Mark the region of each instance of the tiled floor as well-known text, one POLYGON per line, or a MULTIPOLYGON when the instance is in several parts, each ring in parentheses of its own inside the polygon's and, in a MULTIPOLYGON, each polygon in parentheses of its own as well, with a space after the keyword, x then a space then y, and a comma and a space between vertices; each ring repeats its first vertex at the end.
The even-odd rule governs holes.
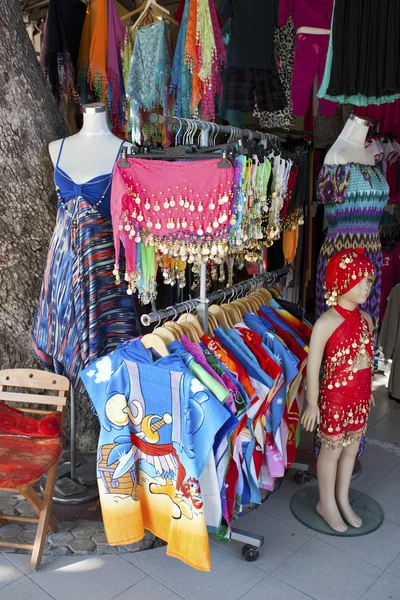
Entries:
POLYGON ((363 473, 353 484, 354 488, 366 492, 380 503, 384 511, 385 521, 377 531, 365 537, 345 539, 317 534, 300 524, 292 515, 289 508, 290 497, 299 489, 298 485, 289 480, 260 508, 245 516, 240 522, 240 528, 261 533, 266 537, 257 562, 247 563, 241 557, 241 545, 235 542, 228 545, 216 542, 211 543, 212 569, 211 573, 201 573, 176 560, 166 557, 165 547, 143 552, 115 555, 46 557, 39 571, 30 573, 28 555, 0 554, 0 600, 130 600, 180 600, 206 600, 211 599, 226 600, 304 600, 308 599, 321 600, 400 600, 400 406, 386 398, 386 391, 381 386, 376 392, 377 407, 372 410, 367 447, 362 461, 363 473))

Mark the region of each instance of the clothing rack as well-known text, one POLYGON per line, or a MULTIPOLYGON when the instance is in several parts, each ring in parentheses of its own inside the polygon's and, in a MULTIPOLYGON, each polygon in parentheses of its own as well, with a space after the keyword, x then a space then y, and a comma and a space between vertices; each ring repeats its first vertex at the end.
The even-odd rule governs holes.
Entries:
POLYGON ((244 138, 259 140, 273 140, 278 142, 284 139, 272 133, 258 131, 254 131, 250 129, 243 129, 233 126, 222 125, 212 122, 204 121, 196 119, 191 119, 181 118, 153 113, 150 116, 150 122, 154 124, 161 124, 176 125, 181 129, 185 127, 195 126, 199 129, 206 130, 212 135, 220 133, 229 134, 231 138, 237 139, 244 138))
MULTIPOLYGON (((208 309, 209 305, 217 303, 219 300, 231 298, 241 293, 254 291, 265 285, 266 286, 272 285, 284 276, 288 274, 290 267, 286 266, 274 271, 266 272, 237 284, 214 292, 207 296, 206 293, 206 265, 202 264, 200 276, 200 297, 197 299, 190 300, 168 307, 159 311, 150 313, 142 316, 141 321, 144 327, 156 322, 160 325, 162 321, 172 317, 176 317, 180 314, 197 310, 197 316, 204 333, 208 334, 208 309)), ((242 554, 246 561, 254 562, 258 557, 258 549, 262 547, 264 543, 264 536, 235 528, 231 528, 231 540, 237 541, 243 543, 242 554)), ((300 471, 306 472, 310 469, 308 464, 295 462, 290 468, 300 471)), ((250 505, 250 510, 257 506, 250 505)))
POLYGON ((157 322, 159 324, 164 320, 175 317, 183 313, 190 312, 197 309, 197 316, 204 332, 207 333, 208 325, 208 306, 217 303, 222 299, 228 299, 241 293, 254 290, 263 286, 272 285, 284 276, 289 272, 289 267, 284 267, 278 270, 264 273, 227 288, 216 291, 207 296, 205 284, 206 282, 206 265, 201 265, 200 282, 200 297, 167 307, 156 312, 152 312, 141 316, 141 323, 147 327, 153 323, 157 322))

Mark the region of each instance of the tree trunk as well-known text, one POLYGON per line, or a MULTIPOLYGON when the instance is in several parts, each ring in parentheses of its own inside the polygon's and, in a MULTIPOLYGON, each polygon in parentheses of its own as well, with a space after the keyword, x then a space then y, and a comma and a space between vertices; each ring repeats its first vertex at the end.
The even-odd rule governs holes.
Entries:
MULTIPOLYGON (((30 333, 34 314, 38 301, 48 248, 55 222, 56 206, 53 177, 53 167, 48 152, 48 143, 67 134, 66 126, 45 79, 24 25, 19 0, 0 0, 0 368, 38 367, 30 342, 30 333)), ((96 442, 96 429, 87 398, 78 399, 78 430, 82 449, 92 449, 96 442)))

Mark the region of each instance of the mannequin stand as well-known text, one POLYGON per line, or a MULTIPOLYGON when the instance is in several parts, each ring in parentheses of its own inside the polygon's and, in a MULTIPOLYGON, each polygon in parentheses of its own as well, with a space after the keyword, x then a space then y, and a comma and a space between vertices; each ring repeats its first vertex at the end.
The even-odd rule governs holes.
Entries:
MULTIPOLYGON (((53 499, 54 503, 67 504, 79 504, 89 502, 98 498, 99 494, 98 490, 96 470, 96 461, 91 461, 84 452, 77 455, 76 446, 76 406, 75 391, 72 386, 70 392, 71 414, 70 460, 59 464, 57 471, 57 477, 53 499)), ((41 491, 44 492, 46 479, 44 476, 40 482, 41 491)))
POLYGON ((305 526, 315 531, 328 535, 340 537, 356 537, 365 535, 371 533, 380 527, 384 519, 383 512, 379 504, 375 502, 372 498, 354 489, 350 489, 350 503, 353 509, 363 519, 363 525, 359 529, 349 526, 347 531, 343 533, 336 532, 324 521, 316 511, 316 507, 319 497, 318 485, 304 487, 292 497, 290 506, 293 515, 305 526))

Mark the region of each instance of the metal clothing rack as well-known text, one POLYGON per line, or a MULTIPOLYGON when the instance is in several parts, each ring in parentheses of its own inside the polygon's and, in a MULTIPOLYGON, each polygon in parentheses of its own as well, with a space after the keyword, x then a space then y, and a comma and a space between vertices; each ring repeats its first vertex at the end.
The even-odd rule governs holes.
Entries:
POLYGON ((248 138, 258 140, 274 140, 278 142, 284 139, 284 138, 272 133, 249 129, 250 128, 243 129, 233 126, 228 126, 206 121, 195 119, 190 119, 152 113, 150 116, 150 122, 154 124, 160 124, 177 125, 180 129, 183 127, 194 127, 205 131, 207 129, 211 136, 215 136, 219 133, 229 134, 230 138, 232 139, 248 138))
MULTIPOLYGON (((192 311, 196 309, 198 318, 204 332, 208 334, 208 309, 209 305, 217 303, 219 300, 233 297, 242 292, 255 290, 265 285, 272 285, 287 274, 291 268, 287 266, 275 271, 266 272, 245 281, 215 292, 207 296, 206 293, 206 265, 202 264, 200 276, 200 298, 193 300, 189 300, 166 308, 162 310, 141 316, 141 323, 146 326, 156 322, 161 323, 161 321, 170 317, 175 317, 179 314, 192 311)), ((242 554, 245 559, 250 562, 257 560, 259 554, 258 549, 262 547, 264 543, 264 536, 235 528, 231 528, 231 539, 243 543, 242 554)), ((298 463, 294 463, 291 468, 297 469, 301 471, 308 471, 308 465, 298 463)))
POLYGON ((207 296, 206 293, 206 265, 202 264, 200 275, 200 294, 199 298, 183 302, 149 314, 145 314, 141 316, 141 323, 146 327, 154 323, 178 316, 180 314, 197 310, 197 316, 204 332, 207 333, 208 325, 208 306, 216 303, 223 299, 228 299, 246 291, 251 291, 265 285, 272 285, 289 272, 289 267, 284 267, 276 271, 266 272, 245 281, 223 289, 214 292, 207 296))

